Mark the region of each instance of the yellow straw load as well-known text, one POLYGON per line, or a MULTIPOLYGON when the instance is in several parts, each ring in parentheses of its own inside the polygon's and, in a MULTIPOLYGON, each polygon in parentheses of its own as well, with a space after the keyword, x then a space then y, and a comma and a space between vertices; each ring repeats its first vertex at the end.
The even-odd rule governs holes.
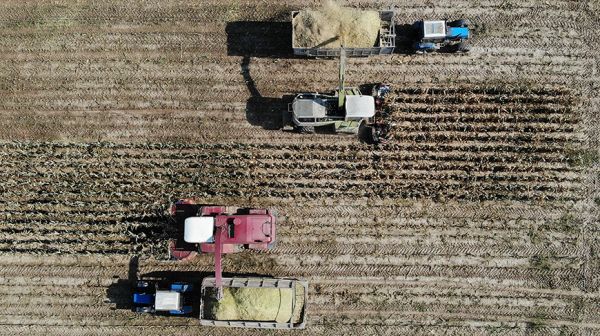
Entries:
POLYGON ((342 46, 350 48, 369 48, 376 45, 381 22, 378 11, 363 11, 358 9, 343 7, 333 2, 329 1, 324 4, 321 9, 316 10, 308 9, 300 11, 293 19, 294 35, 294 47, 311 48, 315 47, 324 48, 338 48, 342 46))
POLYGON ((280 289, 276 288, 235 288, 225 287, 223 290, 223 299, 219 301, 214 300, 211 304, 209 311, 212 318, 217 320, 268 321, 274 321, 280 323, 284 323, 289 322, 292 317, 293 299, 294 291, 289 288, 280 289))

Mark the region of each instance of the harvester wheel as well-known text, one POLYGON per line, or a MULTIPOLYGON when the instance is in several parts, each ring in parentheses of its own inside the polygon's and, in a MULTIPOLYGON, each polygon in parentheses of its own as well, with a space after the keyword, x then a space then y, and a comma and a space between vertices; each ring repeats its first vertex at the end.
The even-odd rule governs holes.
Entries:
POLYGON ((280 214, 278 210, 273 208, 270 208, 266 211, 274 217, 276 218, 276 221, 278 219, 280 214))

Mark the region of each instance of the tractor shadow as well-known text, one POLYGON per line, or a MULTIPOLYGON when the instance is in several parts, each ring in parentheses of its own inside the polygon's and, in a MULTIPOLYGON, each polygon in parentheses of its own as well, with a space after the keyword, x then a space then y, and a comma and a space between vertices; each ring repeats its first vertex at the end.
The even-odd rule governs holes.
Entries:
POLYGON ((129 266, 128 276, 125 280, 117 276, 113 277, 113 283, 106 289, 106 296, 104 300, 105 303, 115 305, 110 308, 114 310, 119 309, 126 309, 131 310, 133 309, 132 294, 133 294, 132 289, 138 279, 139 257, 136 256, 130 259, 129 266))
POLYGON ((395 26, 396 36, 396 46, 394 52, 396 54, 404 54, 406 55, 415 54, 413 45, 415 40, 417 37, 417 33, 414 28, 412 24, 401 24, 395 26))

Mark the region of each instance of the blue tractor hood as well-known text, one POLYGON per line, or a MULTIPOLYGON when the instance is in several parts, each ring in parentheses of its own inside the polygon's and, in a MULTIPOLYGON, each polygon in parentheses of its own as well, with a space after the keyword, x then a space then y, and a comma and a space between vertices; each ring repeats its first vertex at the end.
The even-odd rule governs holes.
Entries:
POLYGON ((448 27, 447 38, 452 39, 468 39, 469 37, 470 32, 468 27, 448 27))

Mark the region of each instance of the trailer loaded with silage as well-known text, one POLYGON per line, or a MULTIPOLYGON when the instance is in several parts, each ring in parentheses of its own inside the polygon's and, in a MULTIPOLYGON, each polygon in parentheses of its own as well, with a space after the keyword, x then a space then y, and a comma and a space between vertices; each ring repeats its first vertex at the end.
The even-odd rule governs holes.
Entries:
POLYGON ((348 56, 366 56, 393 53, 395 46, 395 30, 393 18, 394 11, 373 11, 342 7, 332 3, 327 3, 320 9, 308 9, 292 12, 292 47, 295 55, 314 57, 332 57, 339 56, 342 46, 348 56))
POLYGON ((202 281, 200 315, 201 324, 207 326, 219 326, 253 328, 286 329, 301 329, 305 327, 306 305, 308 290, 308 283, 302 280, 287 278, 222 278, 223 289, 221 298, 219 300, 219 291, 216 284, 215 278, 207 278, 202 281))

